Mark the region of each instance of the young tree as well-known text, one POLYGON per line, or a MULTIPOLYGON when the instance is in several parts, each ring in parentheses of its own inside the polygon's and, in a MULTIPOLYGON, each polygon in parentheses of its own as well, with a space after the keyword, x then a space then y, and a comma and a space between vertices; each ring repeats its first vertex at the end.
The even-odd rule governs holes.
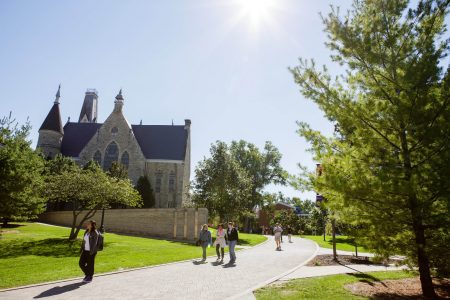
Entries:
POLYGON ((115 161, 113 162, 112 163, 111 167, 108 171, 108 175, 114 178, 119 179, 128 179, 128 172, 124 165, 123 165, 120 163, 115 161))
POLYGON ((150 182, 147 176, 141 176, 138 180, 135 188, 140 194, 143 200, 143 207, 146 208, 151 208, 155 206, 155 200, 152 187, 151 186, 150 182))
POLYGON ((195 180, 193 186, 193 202, 198 206, 206 207, 209 211, 211 217, 219 216, 220 218, 230 220, 239 216, 246 212, 251 193, 251 179, 246 172, 233 158, 229 152, 229 147, 223 142, 218 141, 217 143, 212 145, 210 151, 211 157, 205 159, 199 163, 195 171, 195 180))
POLYGON ((31 127, 28 122, 20 127, 10 115, 0 120, 0 141, 1 145, 0 150, 0 217, 5 227, 10 220, 17 219, 27 219, 35 217, 44 210, 46 199, 41 196, 39 192, 42 186, 43 182, 42 174, 44 170, 44 160, 38 153, 31 149, 28 137, 31 127))
POLYGON ((44 192, 50 201, 59 202, 69 202, 72 208, 73 218, 71 231, 69 237, 70 241, 76 239, 79 232, 84 222, 92 217, 98 209, 104 208, 108 208, 110 204, 117 203, 132 206, 140 206, 142 201, 140 195, 134 188, 128 179, 118 179, 108 176, 98 165, 94 163, 83 169, 77 167, 69 171, 64 171, 59 174, 52 174, 48 178, 44 192))
POLYGON ((336 127, 335 137, 326 138, 306 124, 300 123, 299 133, 311 143, 315 159, 323 164, 323 176, 308 175, 314 189, 326 197, 333 212, 345 206, 351 207, 354 221, 364 221, 370 224, 368 233, 372 247, 382 254, 399 253, 405 254, 418 265, 422 290, 425 297, 435 298, 429 267, 442 269, 442 262, 435 256, 437 247, 442 247, 441 252, 448 253, 448 247, 443 246, 442 241, 449 235, 450 219, 450 167, 450 78, 448 69, 442 73, 443 59, 449 52, 449 40, 444 38, 446 16, 448 12, 449 1, 420 1, 415 9, 408 9, 408 1, 397 0, 355 1, 352 10, 342 18, 336 8, 323 20, 329 39, 327 45, 333 52, 332 59, 345 67, 347 72, 340 78, 332 79, 325 68, 318 70, 314 64, 301 60, 299 66, 291 70, 304 96, 315 102, 336 127))

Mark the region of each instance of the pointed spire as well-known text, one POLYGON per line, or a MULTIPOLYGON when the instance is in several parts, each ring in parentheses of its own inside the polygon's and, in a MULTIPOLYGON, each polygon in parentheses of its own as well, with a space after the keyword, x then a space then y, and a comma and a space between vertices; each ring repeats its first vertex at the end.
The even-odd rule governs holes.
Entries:
POLYGON ((60 91, 61 85, 60 83, 56 94, 54 103, 57 104, 59 104, 60 95, 60 91))
POLYGON ((122 90, 121 88, 117 96, 116 97, 117 100, 124 100, 124 99, 122 95, 122 90))

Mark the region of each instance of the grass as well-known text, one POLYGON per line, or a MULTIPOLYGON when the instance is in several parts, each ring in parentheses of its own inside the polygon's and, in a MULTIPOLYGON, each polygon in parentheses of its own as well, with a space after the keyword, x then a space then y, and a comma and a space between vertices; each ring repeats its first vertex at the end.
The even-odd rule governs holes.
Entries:
POLYGON ((359 282, 372 282, 393 279, 400 279, 418 276, 413 273, 404 271, 388 271, 386 272, 380 272, 345 274, 317 277, 291 280, 286 283, 278 285, 271 285, 255 291, 255 295, 258 300, 281 299, 332 299, 336 300, 359 299, 370 299, 365 297, 353 295, 343 287, 344 285, 359 282))
MULTIPOLYGON (((73 242, 67 240, 70 229, 63 227, 49 226, 33 223, 19 223, 11 226, 1 231, 0 240, 0 289, 69 278, 78 277, 83 274, 78 266, 79 253, 81 240, 73 242)), ((138 267, 148 266, 197 258, 201 257, 201 248, 188 243, 119 235, 106 232, 104 250, 98 253, 96 259, 95 272, 100 273, 138 267)), ((242 245, 254 245, 262 241, 261 236, 242 234, 242 245)), ((207 254, 211 255, 215 254, 215 249, 209 248, 207 254)))
MULTIPOLYGON (((251 234, 243 233, 239 232, 239 236, 238 245, 247 246, 254 246, 263 242, 267 240, 267 237, 257 234, 251 234)), ((216 233, 217 229, 213 228, 210 227, 209 229, 212 235, 214 241, 216 233)))
MULTIPOLYGON (((337 250, 350 251, 354 252, 355 251, 355 247, 352 239, 346 236, 336 236, 336 246, 337 250)), ((312 240, 318 243, 320 247, 333 249, 332 238, 331 236, 326 236, 326 241, 323 240, 323 236, 322 236, 301 235, 303 236, 300 237, 312 240)), ((370 250, 366 249, 363 247, 358 246, 358 252, 370 252, 370 250)))

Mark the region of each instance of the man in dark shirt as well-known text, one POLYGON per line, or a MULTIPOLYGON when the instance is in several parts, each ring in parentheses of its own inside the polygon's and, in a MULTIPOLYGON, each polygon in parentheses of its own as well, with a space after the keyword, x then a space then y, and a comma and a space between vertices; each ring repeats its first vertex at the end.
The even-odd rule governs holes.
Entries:
POLYGON ((230 260, 229 264, 231 264, 235 263, 236 260, 235 247, 238 241, 238 232, 237 228, 234 227, 234 223, 233 222, 229 222, 228 225, 227 234, 227 238, 229 245, 230 260))

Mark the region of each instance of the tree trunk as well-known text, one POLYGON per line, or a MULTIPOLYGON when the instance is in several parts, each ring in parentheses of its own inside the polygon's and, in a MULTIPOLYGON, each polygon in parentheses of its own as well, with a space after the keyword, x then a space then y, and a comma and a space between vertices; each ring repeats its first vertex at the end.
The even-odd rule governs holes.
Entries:
POLYGON ((75 235, 75 231, 77 218, 79 213, 77 214, 75 210, 72 211, 73 217, 72 223, 71 230, 69 237, 69 240, 75 240, 77 236, 75 235))
POLYGON ((415 236, 416 249, 421 285, 423 296, 428 299, 435 299, 436 297, 431 277, 429 259, 425 250, 426 241, 423 223, 423 216, 420 209, 416 193, 413 189, 413 186, 411 180, 413 179, 412 172, 412 164, 407 139, 407 134, 404 128, 400 133, 402 152, 404 161, 403 164, 406 184, 408 185, 409 196, 408 197, 409 207, 411 214, 414 234, 415 236))
POLYGON ((429 259, 426 253, 425 248, 425 237, 424 230, 422 224, 415 224, 420 222, 414 222, 414 229, 417 251, 417 255, 420 278, 423 296, 424 296, 428 299, 435 299, 436 295, 434 289, 431 276, 430 269, 429 259))
POLYGON ((333 252, 333 260, 336 261, 337 261, 337 257, 336 242, 335 237, 336 231, 335 220, 333 217, 331 221, 332 227, 332 236, 333 252))
POLYGON ((2 225, 5 229, 7 227, 8 223, 8 219, 7 218, 3 218, 2 223, 2 225))

